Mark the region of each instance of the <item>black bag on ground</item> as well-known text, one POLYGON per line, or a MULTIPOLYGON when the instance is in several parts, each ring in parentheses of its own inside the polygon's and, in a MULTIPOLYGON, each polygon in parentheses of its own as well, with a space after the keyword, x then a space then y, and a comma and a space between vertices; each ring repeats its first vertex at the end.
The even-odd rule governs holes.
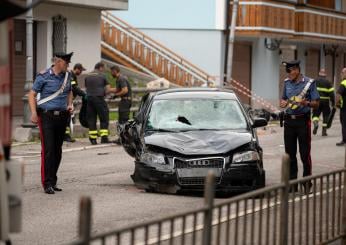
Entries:
POLYGON ((82 104, 79 114, 79 119, 80 123, 83 127, 88 128, 87 111, 87 99, 83 98, 82 99, 82 104))

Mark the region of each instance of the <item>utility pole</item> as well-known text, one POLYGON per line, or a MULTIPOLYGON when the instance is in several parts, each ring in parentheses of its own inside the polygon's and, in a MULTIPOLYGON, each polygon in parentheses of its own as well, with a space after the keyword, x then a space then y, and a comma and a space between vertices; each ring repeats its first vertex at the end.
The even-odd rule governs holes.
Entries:
POLYGON ((235 32, 237 17, 238 10, 239 0, 233 0, 232 5, 232 16, 230 16, 230 11, 231 1, 227 0, 227 15, 225 35, 226 35, 225 40, 225 49, 224 70, 224 76, 223 81, 224 82, 220 83, 220 87, 222 88, 224 84, 231 80, 232 75, 233 57, 233 51, 235 35, 235 32))
MULTIPOLYGON (((24 88, 24 95, 22 99, 24 104, 24 109, 23 122, 22 126, 25 127, 35 127, 35 126, 31 121, 31 115, 29 106, 28 101, 28 94, 32 87, 33 81, 33 13, 31 8, 27 11, 26 16, 26 78, 24 88)), ((26 0, 27 6, 31 6, 32 4, 32 0, 26 0)))

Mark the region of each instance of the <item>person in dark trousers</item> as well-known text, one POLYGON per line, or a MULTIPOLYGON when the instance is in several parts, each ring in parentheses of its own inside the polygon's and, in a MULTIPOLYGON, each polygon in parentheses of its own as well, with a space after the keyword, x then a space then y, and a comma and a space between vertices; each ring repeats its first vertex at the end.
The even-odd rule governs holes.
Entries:
POLYGON ((318 108, 313 110, 313 114, 312 118, 314 127, 313 130, 313 134, 316 135, 318 130, 319 118, 322 112, 323 119, 322 130, 322 136, 327 136, 327 125, 331 110, 330 106, 334 107, 335 103, 334 88, 331 82, 326 79, 326 74, 325 69, 321 69, 319 72, 319 77, 315 80, 318 92, 319 92, 320 98, 319 106, 318 108))
POLYGON ((109 134, 108 125, 109 127, 109 111, 108 106, 104 98, 106 94, 116 92, 116 88, 111 88, 104 74, 105 66, 102 62, 98 62, 95 66, 95 70, 87 75, 85 79, 85 84, 87 96, 87 113, 89 129, 89 139, 92 145, 96 145, 98 135, 101 136, 101 143, 111 143, 108 138, 109 134), (98 116, 100 120, 100 129, 98 133, 96 123, 98 116))
POLYGON ((66 125, 73 110, 73 106, 72 101, 73 97, 71 87, 71 76, 67 70, 71 57, 73 53, 66 54, 64 53, 57 53, 54 57, 54 65, 46 70, 37 75, 32 88, 28 95, 28 99, 31 112, 31 121, 39 125, 41 144, 41 175, 42 183, 45 193, 49 194, 53 194, 57 191, 63 190, 57 187, 57 172, 61 161, 62 153, 62 147, 66 125), (36 99, 38 93, 40 93, 40 99, 38 102, 36 99))
MULTIPOLYGON (((82 72, 86 70, 81 63, 76 63, 74 66, 73 70, 71 73, 71 84, 72 88, 73 98, 74 99, 78 96, 84 98, 86 97, 86 93, 81 89, 79 88, 77 78, 82 72)), ((73 120, 71 115, 70 119, 67 124, 65 134, 64 141, 69 142, 75 142, 75 140, 71 135, 71 130, 70 126, 71 120, 73 120)))
MULTIPOLYGON (((280 102, 280 107, 285 108, 284 123, 284 136, 285 152, 290 156, 290 179, 296 179, 298 173, 297 156, 296 158, 297 148, 297 140, 299 143, 299 149, 300 155, 303 165, 303 176, 308 176, 312 174, 311 149, 311 108, 318 108, 319 102, 319 95, 314 81, 304 76, 300 72, 300 61, 293 61, 289 62, 282 62, 286 66, 286 70, 288 77, 285 79, 284 84, 282 98, 280 102)), ((304 186, 306 192, 310 192, 311 184, 310 182, 304 186)), ((298 190, 296 186, 294 190, 298 190)))
POLYGON ((342 130, 342 140, 339 142, 335 144, 338 146, 342 146, 346 145, 346 68, 343 68, 341 74, 341 78, 342 80, 339 87, 337 91, 336 98, 336 105, 339 109, 340 107, 340 119, 342 130))
MULTIPOLYGON (((118 123, 121 125, 125 123, 129 120, 130 110, 132 103, 132 91, 131 86, 127 78, 121 74, 120 69, 118 66, 115 66, 111 67, 111 73, 114 78, 116 78, 116 88, 115 97, 120 97, 120 100, 118 108, 118 123)), ((115 141, 115 143, 120 144, 120 139, 119 139, 115 141)))

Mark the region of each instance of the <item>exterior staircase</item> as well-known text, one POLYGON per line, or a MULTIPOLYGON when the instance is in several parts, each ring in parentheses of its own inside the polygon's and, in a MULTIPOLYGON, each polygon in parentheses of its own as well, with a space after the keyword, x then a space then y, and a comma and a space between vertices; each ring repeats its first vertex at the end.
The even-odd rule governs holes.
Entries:
POLYGON ((156 78, 160 78, 163 77, 172 83, 181 86, 194 86, 209 85, 210 83, 214 83, 214 79, 208 74, 167 48, 155 41, 127 23, 111 14, 110 12, 105 11, 102 13, 101 24, 101 48, 103 56, 105 56, 120 64, 142 71, 156 78))

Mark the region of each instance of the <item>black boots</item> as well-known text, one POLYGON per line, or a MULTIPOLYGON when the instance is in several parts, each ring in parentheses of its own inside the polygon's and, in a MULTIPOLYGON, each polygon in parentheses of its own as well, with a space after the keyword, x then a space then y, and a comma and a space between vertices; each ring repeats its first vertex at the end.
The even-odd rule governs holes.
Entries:
POLYGON ((322 136, 328 136, 327 133, 327 129, 328 128, 324 127, 322 129, 322 136))
POLYGON ((318 126, 318 121, 314 121, 313 123, 314 127, 313 130, 313 134, 316 135, 317 134, 318 126))
POLYGON ((101 144, 108 144, 113 142, 109 141, 108 136, 101 136, 101 144))
MULTIPOLYGON (((314 128, 313 126, 313 134, 316 135, 318 130, 318 121, 314 121, 313 124, 314 128)), ((324 127, 322 129, 322 136, 327 136, 327 129, 328 128, 324 127)))
POLYGON ((89 138, 90 143, 93 145, 97 145, 97 141, 98 140, 94 139, 89 138))
POLYGON ((70 134, 65 134, 64 139, 64 141, 73 143, 73 142, 77 141, 73 138, 72 138, 70 134))

